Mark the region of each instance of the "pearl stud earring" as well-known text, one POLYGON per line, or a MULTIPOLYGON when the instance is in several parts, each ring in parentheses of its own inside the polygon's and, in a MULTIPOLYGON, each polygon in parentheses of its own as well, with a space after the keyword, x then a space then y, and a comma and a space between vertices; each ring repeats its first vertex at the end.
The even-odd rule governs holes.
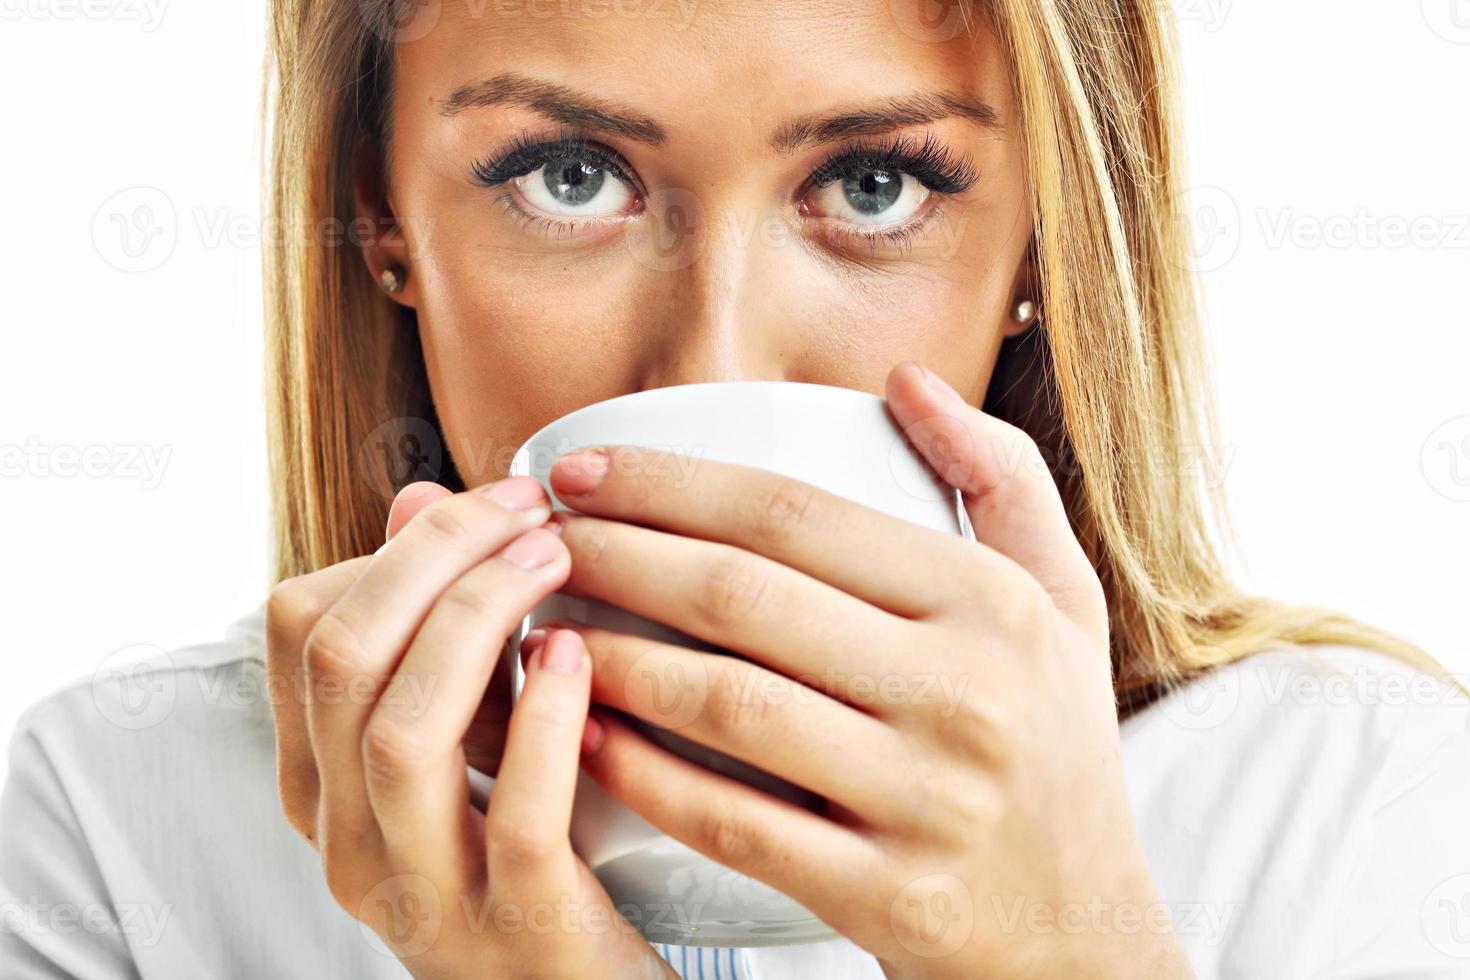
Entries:
POLYGON ((1038 305, 1031 299, 1022 299, 1016 303, 1012 311, 1012 319, 1019 324, 1029 324, 1035 320, 1038 312, 1038 305))
POLYGON ((405 273, 401 267, 396 265, 385 268, 379 277, 379 282, 382 289, 389 294, 396 294, 404 288, 405 282, 405 273))

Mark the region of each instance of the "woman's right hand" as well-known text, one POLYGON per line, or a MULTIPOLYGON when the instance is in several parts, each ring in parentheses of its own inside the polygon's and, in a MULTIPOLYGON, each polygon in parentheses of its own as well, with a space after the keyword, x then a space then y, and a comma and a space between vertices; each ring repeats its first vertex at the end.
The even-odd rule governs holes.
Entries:
POLYGON ((282 806, 291 825, 320 853, 329 890, 345 910, 375 931, 418 980, 503 976, 565 980, 594 976, 646 980, 677 976, 623 916, 570 845, 568 831, 582 744, 601 735, 587 718, 591 663, 577 633, 554 630, 526 660, 526 683, 512 714, 487 813, 471 804, 463 742, 509 634, 539 601, 565 584, 571 566, 568 551, 548 525, 549 502, 535 478, 516 477, 460 494, 420 483, 404 489, 395 501, 385 550, 281 582, 272 592, 267 607, 267 640, 282 806))

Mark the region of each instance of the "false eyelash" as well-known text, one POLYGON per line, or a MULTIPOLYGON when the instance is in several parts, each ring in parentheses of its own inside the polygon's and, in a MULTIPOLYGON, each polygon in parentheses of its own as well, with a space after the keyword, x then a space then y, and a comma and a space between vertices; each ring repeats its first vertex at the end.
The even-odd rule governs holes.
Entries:
POLYGON ((874 146, 857 142, 849 144, 815 169, 808 179, 809 187, 822 187, 838 179, 854 177, 871 170, 900 171, 910 174, 932 191, 948 195, 963 193, 975 184, 979 177, 978 172, 966 159, 954 157, 930 131, 920 145, 908 134, 900 134, 885 144, 874 146))
POLYGON ((489 187, 499 186, 509 180, 532 172, 551 160, 566 158, 582 160, 607 171, 633 186, 639 185, 617 154, 602 145, 572 130, 564 129, 551 138, 536 138, 527 133, 518 134, 512 138, 509 148, 498 156, 475 162, 472 166, 472 175, 475 181, 489 187))

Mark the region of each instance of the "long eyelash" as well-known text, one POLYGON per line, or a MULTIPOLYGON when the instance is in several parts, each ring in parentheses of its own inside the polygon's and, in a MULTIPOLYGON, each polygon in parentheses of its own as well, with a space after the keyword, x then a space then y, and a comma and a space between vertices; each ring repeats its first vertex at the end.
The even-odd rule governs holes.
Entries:
POLYGON ((875 146, 857 142, 849 144, 814 170, 809 178, 810 185, 820 187, 839 179, 853 177, 871 170, 900 171, 910 174, 932 191, 948 195, 962 193, 974 185, 979 178, 978 171, 965 159, 956 157, 929 131, 920 145, 908 134, 899 134, 886 143, 875 146))
POLYGON ((896 248, 906 257, 912 249, 917 235, 928 228, 931 222, 947 218, 944 209, 935 207, 904 225, 893 227, 876 227, 869 228, 859 225, 839 224, 829 230, 828 235, 842 245, 860 244, 867 247, 873 254, 884 244, 896 248))
POLYGON ((498 201, 507 214, 513 218, 522 229, 534 229, 541 237, 560 238, 564 234, 568 236, 576 234, 578 223, 547 215, 532 215, 515 202, 509 192, 498 195, 498 201))
POLYGON ((511 179, 529 174, 550 161, 569 158, 580 160, 607 171, 629 184, 638 186, 621 159, 614 151, 573 130, 563 129, 551 138, 536 137, 527 132, 513 136, 508 149, 497 156, 475 162, 470 170, 475 181, 489 187, 498 186, 511 179))

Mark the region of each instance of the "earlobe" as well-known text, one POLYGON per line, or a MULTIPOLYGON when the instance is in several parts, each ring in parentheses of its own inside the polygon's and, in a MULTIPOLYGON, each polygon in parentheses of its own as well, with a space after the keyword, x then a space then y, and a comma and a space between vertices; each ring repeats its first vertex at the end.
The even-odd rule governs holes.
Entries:
POLYGON ((1028 297, 1018 297, 1011 308, 1011 317, 1012 329, 1008 331, 1008 336, 1017 336, 1026 331, 1038 321, 1040 316, 1040 307, 1036 301, 1028 297))
POLYGON ((1007 320, 1002 329, 1003 336, 1008 339, 1022 335, 1040 322, 1042 316, 1040 283, 1033 245, 1029 247, 1017 275, 1007 320))
POLYGON ((389 298, 404 306, 415 307, 417 302, 411 281, 408 248, 403 231, 390 201, 376 148, 366 145, 358 150, 354 160, 353 194, 357 229, 361 232, 350 240, 359 247, 372 278, 389 298))

